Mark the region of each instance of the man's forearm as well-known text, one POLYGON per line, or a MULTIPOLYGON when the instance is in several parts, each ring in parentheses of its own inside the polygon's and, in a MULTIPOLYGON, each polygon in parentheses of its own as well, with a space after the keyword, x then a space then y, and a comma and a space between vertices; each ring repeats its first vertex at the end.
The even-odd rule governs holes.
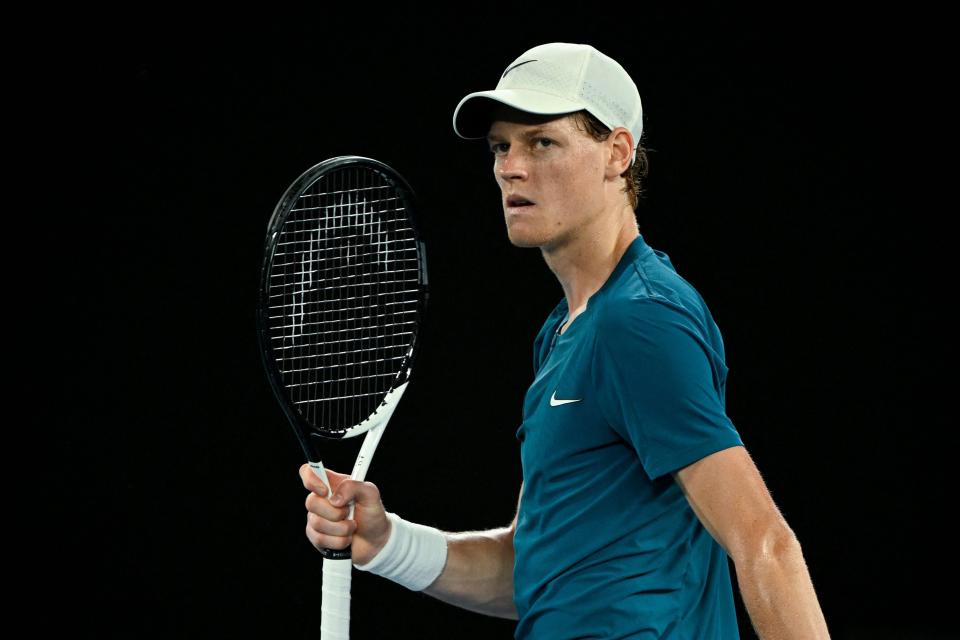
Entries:
POLYGON ((513 567, 514 557, 511 529, 506 528, 480 532, 458 533, 445 533, 448 539, 447 562, 441 575, 423 592, 445 602, 482 614, 516 620, 517 615, 513 600, 513 567))
POLYGON ((755 631, 762 640, 829 640, 828 629, 814 590, 799 542, 791 536, 768 549, 736 563, 736 571, 742 597, 755 631))

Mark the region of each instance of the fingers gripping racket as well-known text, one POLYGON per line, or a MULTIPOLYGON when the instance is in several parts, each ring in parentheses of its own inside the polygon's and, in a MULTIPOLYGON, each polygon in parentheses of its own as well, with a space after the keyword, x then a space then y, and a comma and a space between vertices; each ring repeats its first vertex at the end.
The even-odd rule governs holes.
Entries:
MULTIPOLYGON (((362 481, 384 430, 408 384, 419 341, 419 332, 427 302, 427 272, 424 246, 418 234, 414 193, 403 178, 383 162, 356 156, 342 156, 323 161, 302 174, 284 193, 269 222, 259 292, 258 333, 264 365, 274 392, 302 446, 311 467, 330 491, 330 484, 318 453, 325 441, 366 435, 350 477, 362 481)), ((330 640, 348 639, 352 560, 349 547, 342 550, 323 549, 321 639, 330 640)))

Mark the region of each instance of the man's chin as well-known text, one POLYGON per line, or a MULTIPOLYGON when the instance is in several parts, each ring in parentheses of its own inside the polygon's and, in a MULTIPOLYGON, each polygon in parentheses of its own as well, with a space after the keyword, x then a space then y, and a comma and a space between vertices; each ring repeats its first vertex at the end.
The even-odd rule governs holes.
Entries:
POLYGON ((529 248, 540 247, 544 242, 542 238, 533 237, 528 235, 516 233, 508 233, 508 240, 515 246, 521 248, 529 248))
POLYGON ((521 223, 517 224, 515 220, 513 224, 507 223, 507 232, 509 241, 515 246, 522 248, 540 247, 545 241, 543 237, 528 225, 521 223))

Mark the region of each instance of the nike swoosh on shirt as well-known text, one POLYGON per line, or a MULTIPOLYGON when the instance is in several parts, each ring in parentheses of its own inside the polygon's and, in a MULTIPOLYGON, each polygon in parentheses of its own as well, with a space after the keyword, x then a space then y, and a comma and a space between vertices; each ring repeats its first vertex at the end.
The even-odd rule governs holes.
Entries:
POLYGON ((527 64, 531 62, 535 62, 538 60, 528 60, 516 64, 508 68, 503 74, 501 78, 502 79, 511 71, 516 68, 522 65, 527 64))
POLYGON ((555 397, 555 391, 550 398, 550 406, 557 406, 570 403, 578 402, 583 399, 571 399, 557 400, 555 397))

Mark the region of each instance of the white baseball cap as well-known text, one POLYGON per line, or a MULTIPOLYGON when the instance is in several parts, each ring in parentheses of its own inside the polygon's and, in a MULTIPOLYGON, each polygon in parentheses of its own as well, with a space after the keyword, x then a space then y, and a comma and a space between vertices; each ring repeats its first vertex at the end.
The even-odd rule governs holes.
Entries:
MULTIPOLYGON (((617 127, 627 128, 633 135, 635 145, 639 145, 642 132, 642 105, 638 90, 633 80, 619 63, 587 44, 551 43, 535 47, 522 54, 507 67, 495 89, 472 93, 460 100, 453 117, 453 126, 457 135, 466 139, 484 139, 489 131, 492 100, 532 114, 562 114, 586 110, 612 130, 617 127)), ((633 161, 637 157, 634 148, 633 161)))

